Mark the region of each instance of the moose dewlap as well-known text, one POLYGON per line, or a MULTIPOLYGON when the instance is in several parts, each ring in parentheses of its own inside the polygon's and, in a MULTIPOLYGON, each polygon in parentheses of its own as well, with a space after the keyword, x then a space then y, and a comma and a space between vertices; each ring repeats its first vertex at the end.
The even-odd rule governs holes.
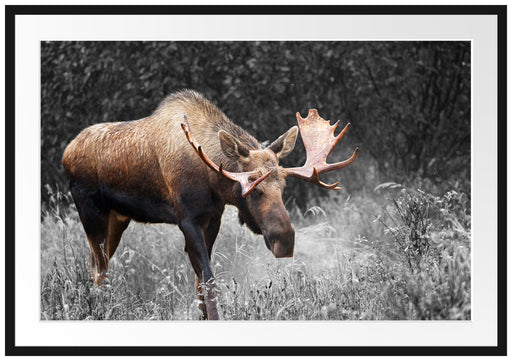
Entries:
POLYGON ((297 113, 298 127, 294 126, 263 150, 256 139, 230 121, 222 111, 197 92, 186 90, 168 96, 151 116, 139 120, 97 124, 82 131, 66 148, 62 161, 69 179, 70 189, 90 246, 90 272, 96 284, 101 284, 107 275, 109 263, 130 221, 177 224, 185 236, 185 247, 196 275, 196 282, 203 318, 218 319, 215 281, 209 262, 214 242, 218 233, 225 204, 232 204, 239 209, 239 220, 257 234, 262 234, 268 249, 277 257, 293 257, 295 235, 282 200, 282 193, 288 176, 293 176, 329 189, 338 189, 337 183, 329 185, 319 181, 319 173, 342 168, 351 164, 357 158, 358 148, 347 161, 331 164, 326 164, 326 158, 346 132, 349 124, 335 138, 334 131, 338 123, 333 126, 319 116, 316 110, 310 110, 306 120, 297 113), (302 167, 282 168, 278 161, 293 151, 299 129, 307 152, 307 161, 302 167))

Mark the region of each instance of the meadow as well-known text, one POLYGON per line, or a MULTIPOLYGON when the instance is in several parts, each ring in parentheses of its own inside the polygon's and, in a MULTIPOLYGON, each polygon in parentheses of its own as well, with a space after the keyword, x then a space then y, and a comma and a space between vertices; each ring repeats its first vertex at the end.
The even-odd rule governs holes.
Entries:
MULTIPOLYGON (((439 195, 394 183, 384 183, 371 190, 362 191, 350 196, 345 191, 332 192, 331 197, 313 202, 303 211, 289 198, 285 203, 297 234, 294 258, 277 260, 266 248, 263 239, 239 224, 236 207, 227 206, 223 216, 221 229, 213 250, 211 263, 219 289, 219 310, 223 320, 471 320, 471 230, 470 197, 465 193, 453 190, 439 195)), ((130 223, 110 264, 109 283, 101 288, 94 286, 89 271, 89 250, 83 229, 69 194, 46 186, 49 201, 43 206, 41 222, 41 320, 197 320, 199 315, 193 271, 184 249, 184 237, 175 225, 130 223)))

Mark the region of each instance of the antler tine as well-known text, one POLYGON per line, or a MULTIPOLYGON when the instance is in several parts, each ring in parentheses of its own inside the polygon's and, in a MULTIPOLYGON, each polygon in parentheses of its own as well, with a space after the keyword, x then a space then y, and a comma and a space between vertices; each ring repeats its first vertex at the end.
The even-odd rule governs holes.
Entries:
POLYGON ((339 169, 343 168, 350 165, 351 164, 356 160, 358 156, 359 149, 357 146, 351 157, 343 161, 332 164, 327 164, 323 167, 322 168, 321 173, 339 169))
POLYGON ((222 162, 219 167, 208 157, 192 135, 185 114, 184 116, 184 120, 181 124, 182 130, 183 130, 188 141, 205 164, 218 173, 231 180, 240 183, 243 197, 245 198, 257 185, 271 174, 272 170, 269 171, 252 182, 248 181, 250 177, 258 176, 259 172, 258 171, 242 172, 232 172, 224 170, 222 162))
POLYGON ((184 118, 184 123, 181 123, 181 126, 185 134, 187 139, 194 149, 198 154, 203 161, 205 163, 211 168, 217 172, 221 173, 222 175, 222 162, 220 167, 215 164, 203 151, 202 148, 191 135, 189 126, 185 115, 184 118))
MULTIPOLYGON (((343 137, 347 132, 350 127, 351 123, 347 123, 347 124, 343 129, 335 138, 335 140, 331 148, 329 153, 330 153, 343 137)), ((335 123, 334 127, 337 127, 338 123, 339 125, 340 120, 339 120, 335 123)), ((333 136, 334 134, 334 128, 333 130, 333 136)))
POLYGON ((313 169, 313 174, 311 178, 312 183, 317 184, 327 189, 340 190, 341 188, 342 187, 338 187, 339 183, 340 182, 333 183, 335 184, 330 184, 330 185, 323 182, 319 180, 319 174, 316 168, 314 166, 313 169))
MULTIPOLYGON (((333 125, 332 126, 332 133, 334 136, 334 133, 336 129, 340 122, 340 120, 339 120, 333 125)), ((350 125, 350 123, 347 124, 350 125)))
POLYGON ((299 112, 296 114, 300 132, 307 153, 306 163, 301 167, 286 169, 286 174, 291 175, 323 187, 329 189, 340 189, 338 182, 334 184, 327 184, 320 181, 319 174, 329 171, 343 168, 354 162, 358 155, 358 148, 356 148, 352 156, 348 159, 344 161, 332 164, 327 164, 326 160, 328 156, 346 133, 350 126, 349 122, 338 135, 334 136, 335 130, 340 122, 340 119, 333 125, 319 116, 317 109, 310 109, 306 119, 302 118, 299 112))
MULTIPOLYGON (((273 170, 271 170, 266 173, 251 183, 247 182, 247 184, 243 184, 239 181, 242 187, 242 197, 246 197, 257 185, 271 174, 273 170)), ((257 175, 257 172, 253 172, 256 173, 257 175)))

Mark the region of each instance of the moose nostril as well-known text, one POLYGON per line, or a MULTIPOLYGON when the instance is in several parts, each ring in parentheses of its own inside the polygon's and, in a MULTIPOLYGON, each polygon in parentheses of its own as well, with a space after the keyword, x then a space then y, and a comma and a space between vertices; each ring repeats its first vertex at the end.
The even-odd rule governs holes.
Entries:
POLYGON ((294 237, 295 233, 293 229, 289 228, 290 229, 283 229, 269 233, 270 247, 271 252, 275 255, 276 258, 289 257, 293 257, 294 245, 294 237))
POLYGON ((276 258, 293 257, 294 250, 294 246, 293 242, 290 244, 284 244, 281 242, 275 242, 272 246, 271 250, 274 255, 276 258))

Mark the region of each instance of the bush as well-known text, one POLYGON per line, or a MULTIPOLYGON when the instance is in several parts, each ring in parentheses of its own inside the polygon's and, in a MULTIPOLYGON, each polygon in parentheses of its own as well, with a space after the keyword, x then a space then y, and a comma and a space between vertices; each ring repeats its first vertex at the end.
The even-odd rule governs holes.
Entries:
POLYGON ((393 200, 394 212, 388 216, 393 226, 388 226, 385 222, 386 229, 394 240, 396 256, 406 267, 399 268, 397 276, 400 281, 395 283, 392 293, 397 300, 394 304, 405 314, 412 311, 417 319, 470 319, 471 274, 470 225, 465 199, 466 195, 452 191, 440 198, 421 191, 413 192, 403 189, 400 197, 393 200))
MULTIPOLYGON (((333 161, 347 158, 357 144, 360 148, 359 160, 342 172, 342 185, 350 192, 367 187, 371 189, 385 178, 400 182, 424 178, 437 185, 456 180, 462 183, 467 193, 469 187, 470 127, 470 42, 130 42, 42 42, 41 47, 41 108, 42 184, 58 185, 62 189, 68 189, 60 161, 64 148, 82 129, 94 123, 137 119, 150 115, 166 94, 184 88, 191 88, 201 92, 211 99, 235 122, 262 141, 274 139, 296 123, 295 113, 307 114, 308 108, 317 108, 321 116, 332 121, 352 122, 352 128, 330 157, 333 161)), ((324 197, 325 193, 300 181, 290 180, 286 194, 302 194, 297 201, 303 209, 309 199, 324 197)), ((282 162, 287 166, 301 165, 306 157, 300 139, 295 151, 282 162)), ((328 181, 340 179, 338 174, 322 176, 328 181)), ((46 194, 42 188, 43 202, 47 202, 46 194)))

